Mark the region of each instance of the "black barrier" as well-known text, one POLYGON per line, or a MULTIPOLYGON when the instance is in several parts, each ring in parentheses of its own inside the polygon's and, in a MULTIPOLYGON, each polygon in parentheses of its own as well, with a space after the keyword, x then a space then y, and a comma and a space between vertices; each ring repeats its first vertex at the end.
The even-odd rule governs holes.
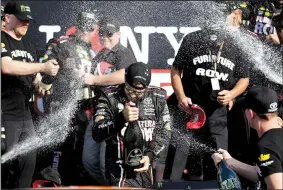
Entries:
POLYGON ((218 185, 217 181, 163 181, 160 187, 162 189, 217 189, 219 188, 218 185))

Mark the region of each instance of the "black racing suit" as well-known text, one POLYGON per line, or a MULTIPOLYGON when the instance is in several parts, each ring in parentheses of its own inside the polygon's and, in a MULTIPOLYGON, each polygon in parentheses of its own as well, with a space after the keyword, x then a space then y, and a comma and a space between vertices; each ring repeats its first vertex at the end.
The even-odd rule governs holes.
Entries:
MULTIPOLYGON (((96 112, 94 116, 93 136, 94 140, 99 142, 105 140, 107 145, 105 158, 107 174, 111 184, 116 186, 145 187, 152 187, 153 182, 151 169, 146 173, 136 173, 134 172, 124 164, 123 153, 123 137, 127 124, 122 113, 125 104, 128 102, 127 97, 124 91, 124 85, 117 86, 110 86, 102 89, 95 108, 96 112)), ((147 88, 143 99, 136 103, 136 105, 139 109, 139 115, 138 124, 143 134, 144 144, 144 156, 149 156, 151 161, 164 149, 168 147, 171 134, 170 117, 166 100, 166 91, 158 87, 150 87, 147 88)))

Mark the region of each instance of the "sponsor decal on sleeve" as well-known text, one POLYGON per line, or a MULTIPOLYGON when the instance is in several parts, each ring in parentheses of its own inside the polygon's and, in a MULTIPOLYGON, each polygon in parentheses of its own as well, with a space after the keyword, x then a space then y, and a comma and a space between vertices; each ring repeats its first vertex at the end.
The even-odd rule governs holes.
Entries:
POLYGON ((259 161, 262 161, 260 162, 266 161, 270 159, 270 154, 261 154, 259 158, 258 157, 259 161))

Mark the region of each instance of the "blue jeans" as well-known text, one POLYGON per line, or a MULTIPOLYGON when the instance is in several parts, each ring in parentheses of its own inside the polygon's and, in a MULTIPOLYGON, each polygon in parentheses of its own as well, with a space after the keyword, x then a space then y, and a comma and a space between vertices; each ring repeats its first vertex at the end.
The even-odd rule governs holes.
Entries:
POLYGON ((105 142, 97 143, 97 142, 93 140, 92 135, 93 119, 92 121, 91 119, 86 129, 86 131, 84 137, 84 143, 83 147, 82 162, 84 166, 85 169, 88 173, 94 180, 102 185, 108 185, 108 183, 105 177, 105 152, 106 144, 105 142))

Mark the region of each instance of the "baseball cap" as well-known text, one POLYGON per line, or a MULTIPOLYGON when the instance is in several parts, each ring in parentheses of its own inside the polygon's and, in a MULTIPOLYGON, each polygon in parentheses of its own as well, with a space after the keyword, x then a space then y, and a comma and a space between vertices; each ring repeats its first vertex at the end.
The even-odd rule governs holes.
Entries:
POLYGON ((204 111, 199 105, 193 104, 192 106, 191 104, 188 114, 190 115, 189 120, 186 124, 187 129, 200 129, 205 123, 206 119, 206 115, 204 111))
POLYGON ((125 82, 129 84, 132 87, 138 89, 134 84, 139 82, 140 83, 144 86, 139 89, 142 89, 146 88, 150 83, 151 79, 151 71, 147 64, 140 62, 139 62, 131 64, 126 70, 125 73, 125 82))
POLYGON ((77 18, 78 28, 79 30, 83 31, 92 32, 95 27, 95 26, 98 22, 98 15, 96 13, 80 12, 77 18))
POLYGON ((103 18, 100 22, 99 27, 99 34, 107 34, 111 33, 112 34, 119 31, 120 29, 120 27, 118 23, 113 20, 110 21, 109 19, 104 19, 103 21, 103 18))
POLYGON ((1 5, 1 17, 5 16, 4 15, 4 6, 1 5))
POLYGON ((277 111, 278 111, 278 106, 279 98, 276 92, 273 90, 267 87, 257 86, 253 86, 248 90, 246 95, 242 102, 242 104, 243 108, 248 109, 250 109, 259 114, 273 113, 277 111))
POLYGON ((31 15, 31 10, 29 6, 25 3, 15 2, 8 2, 4 8, 4 13, 9 14, 13 14, 20 20, 33 20, 35 23, 35 21, 31 15))

